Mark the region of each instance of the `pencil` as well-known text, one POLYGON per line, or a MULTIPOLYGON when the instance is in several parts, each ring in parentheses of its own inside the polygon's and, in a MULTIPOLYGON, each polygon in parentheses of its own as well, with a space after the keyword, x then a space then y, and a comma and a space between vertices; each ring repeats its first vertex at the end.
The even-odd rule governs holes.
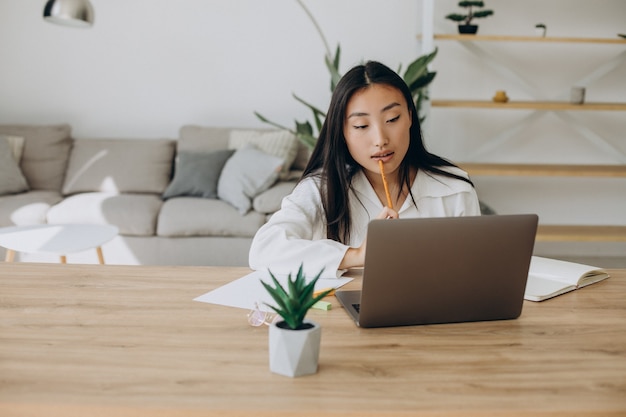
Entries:
POLYGON ((334 293, 334 288, 330 287, 331 288, 327 288, 316 291, 313 293, 313 297, 316 297, 320 295, 324 292, 331 290, 327 295, 328 296, 335 294, 334 293))
POLYGON ((382 161, 383 160, 379 160, 379 166, 385 192, 388 206, 389 208, 393 209, 393 206, 386 177, 384 170, 384 165, 382 161))

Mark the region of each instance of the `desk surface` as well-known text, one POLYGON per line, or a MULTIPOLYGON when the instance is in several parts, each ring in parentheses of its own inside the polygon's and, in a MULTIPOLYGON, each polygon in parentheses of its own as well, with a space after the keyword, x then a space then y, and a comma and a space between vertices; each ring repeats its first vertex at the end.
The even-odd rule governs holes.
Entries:
MULTIPOLYGON (((518 320, 376 329, 358 329, 332 296, 331 311, 311 310, 309 317, 323 325, 319 372, 315 375, 292 379, 271 373, 268 368, 268 329, 248 326, 245 310, 191 301, 195 297, 250 272, 247 268, 197 267, 155 267, 0 263, 0 416, 21 416, 152 416, 340 416, 400 415, 473 416, 577 415, 626 416, 626 270, 612 270, 610 279, 541 303, 526 302, 518 320)), ((348 286, 358 286, 358 278, 348 286)))

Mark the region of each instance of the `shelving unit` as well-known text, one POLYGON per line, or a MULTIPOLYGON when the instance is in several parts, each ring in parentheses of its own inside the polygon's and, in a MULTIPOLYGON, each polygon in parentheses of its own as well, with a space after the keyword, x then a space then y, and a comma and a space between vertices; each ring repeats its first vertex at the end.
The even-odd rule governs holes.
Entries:
MULTIPOLYGON (((473 177, 480 176, 586 177, 597 178, 626 178, 626 155, 587 127, 581 125, 567 112, 619 111, 626 112, 626 102, 586 102, 582 104, 575 104, 562 100, 544 100, 512 101, 501 103, 485 100, 460 100, 452 99, 442 100, 432 96, 430 104, 432 108, 464 108, 491 111, 518 110, 531 111, 530 120, 540 112, 552 112, 599 148, 611 154, 616 160, 616 164, 612 165, 493 163, 474 162, 471 156, 467 162, 458 161, 460 166, 473 177)), ((488 63, 502 75, 520 85, 525 85, 530 97, 537 97, 529 83, 525 79, 527 74, 518 74, 514 68, 509 68, 495 56, 485 51, 492 42, 557 43, 626 46, 626 39, 612 38, 552 37, 503 35, 484 35, 434 34, 434 0, 424 0, 422 13, 423 33, 420 37, 423 42, 423 54, 434 49, 435 43, 439 47, 449 41, 457 42, 483 61, 488 63)), ((626 242, 626 226, 550 225, 540 224, 536 240, 549 242, 566 241, 603 241, 626 242)), ((626 60, 626 47, 613 58, 599 66, 581 81, 581 85, 588 85, 601 78, 626 60)), ((507 141, 510 136, 505 135, 495 139, 487 146, 494 147, 507 141)))
POLYGON ((448 34, 434 34, 433 36, 435 40, 446 40, 469 41, 494 41, 517 42, 528 42, 553 43, 557 42, 566 43, 585 43, 608 44, 626 44, 626 39, 616 38, 592 38, 570 37, 550 37, 528 36, 496 35, 482 35, 478 34, 474 35, 448 34))
POLYGON ((491 101, 469 100, 431 100, 431 106, 436 107, 462 107, 469 108, 508 109, 517 109, 549 111, 626 111, 626 103, 595 103, 573 104, 568 102, 550 101, 512 101, 504 103, 499 103, 491 101))
POLYGON ((572 164, 519 164, 471 163, 460 163, 460 167, 466 171, 472 176, 549 176, 572 177, 596 177, 619 178, 626 178, 626 165, 586 165, 580 164, 576 165, 572 164))

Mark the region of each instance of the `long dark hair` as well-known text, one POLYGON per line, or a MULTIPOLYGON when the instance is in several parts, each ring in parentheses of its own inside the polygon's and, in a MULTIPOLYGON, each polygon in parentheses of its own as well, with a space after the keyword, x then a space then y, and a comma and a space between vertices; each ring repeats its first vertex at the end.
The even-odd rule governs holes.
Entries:
POLYGON ((418 113, 409 88, 402 78, 395 72, 379 62, 370 61, 362 65, 358 65, 345 74, 338 83, 333 93, 327 114, 319 135, 318 140, 303 174, 302 178, 319 175, 321 180, 320 186, 321 198, 326 220, 327 238, 345 243, 349 243, 351 220, 348 197, 352 178, 361 168, 349 152, 343 132, 347 106, 354 93, 373 84, 381 84, 393 87, 402 93, 407 103, 412 120, 410 131, 410 144, 406 155, 399 168, 399 179, 409 191, 411 198, 415 204, 411 189, 411 167, 472 183, 466 178, 449 172, 440 168, 454 166, 451 162, 428 152, 424 147, 418 113))

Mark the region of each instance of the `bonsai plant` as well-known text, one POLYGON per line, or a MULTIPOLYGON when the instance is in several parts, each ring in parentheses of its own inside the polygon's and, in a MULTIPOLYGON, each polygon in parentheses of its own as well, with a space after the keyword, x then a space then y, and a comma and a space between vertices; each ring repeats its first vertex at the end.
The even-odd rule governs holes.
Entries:
POLYGON ((306 314, 312 306, 331 292, 332 290, 325 291, 313 297, 315 284, 322 274, 323 269, 308 284, 301 264, 296 276, 292 280, 292 273, 288 275, 286 288, 281 285, 274 275, 269 271, 273 286, 263 281, 260 281, 278 306, 267 305, 283 319, 271 323, 269 333, 269 352, 270 370, 275 373, 292 377, 312 374, 317 372, 321 335, 321 328, 317 323, 305 319, 306 314))
POLYGON ((475 11, 473 8, 484 8, 484 1, 460 1, 457 6, 468 9, 468 14, 459 14, 453 13, 446 16, 446 18, 459 23, 458 28, 460 34, 473 34, 477 33, 478 25, 470 24, 474 18, 484 18, 495 13, 491 10, 479 10, 475 11))

